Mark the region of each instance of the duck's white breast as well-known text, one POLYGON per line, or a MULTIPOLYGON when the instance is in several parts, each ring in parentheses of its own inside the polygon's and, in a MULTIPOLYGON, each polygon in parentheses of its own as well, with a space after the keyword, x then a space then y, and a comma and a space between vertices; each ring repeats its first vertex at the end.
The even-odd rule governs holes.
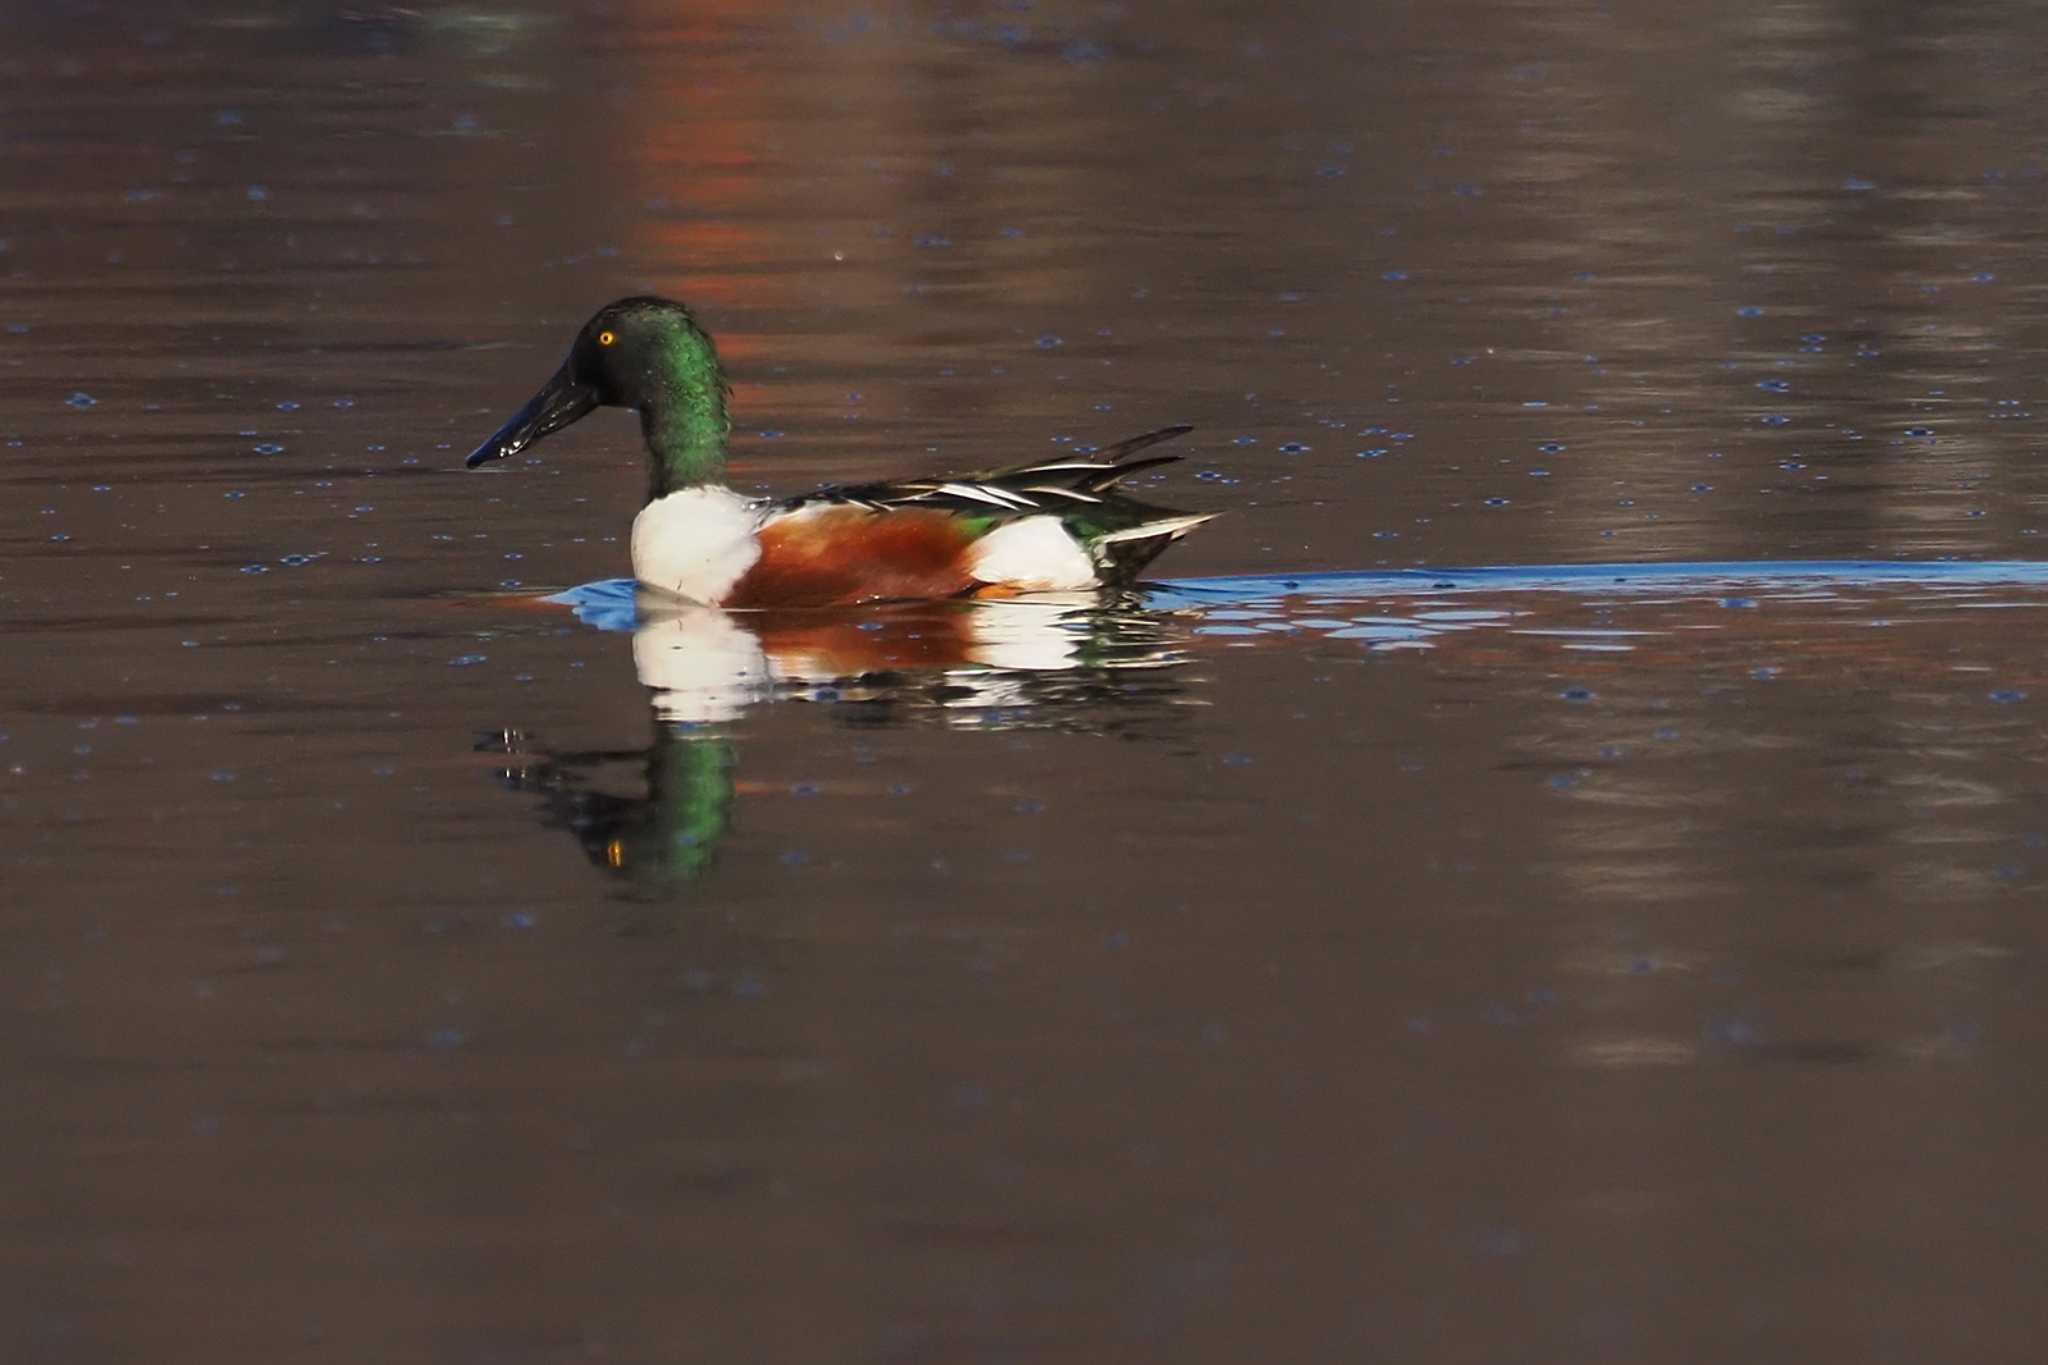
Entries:
POLYGON ((642 585, 704 604, 717 604, 759 558, 760 548, 756 536, 766 505, 722 487, 708 486, 683 489, 647 504, 636 517, 631 531, 631 555, 634 574, 642 585))

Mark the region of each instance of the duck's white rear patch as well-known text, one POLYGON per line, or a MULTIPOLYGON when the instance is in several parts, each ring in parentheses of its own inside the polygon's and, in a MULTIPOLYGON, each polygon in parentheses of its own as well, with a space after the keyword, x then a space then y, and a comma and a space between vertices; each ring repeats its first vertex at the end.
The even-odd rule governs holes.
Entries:
POLYGON ((1096 587, 1099 581, 1093 560, 1055 516, 1032 516, 1007 523, 975 541, 967 550, 966 569, 979 582, 1027 591, 1081 590, 1096 587))
POLYGON ((761 551, 756 536, 765 505, 724 488, 707 486, 679 490, 646 505, 636 517, 631 531, 631 555, 634 574, 642 585, 700 603, 716 605, 758 559, 761 551))

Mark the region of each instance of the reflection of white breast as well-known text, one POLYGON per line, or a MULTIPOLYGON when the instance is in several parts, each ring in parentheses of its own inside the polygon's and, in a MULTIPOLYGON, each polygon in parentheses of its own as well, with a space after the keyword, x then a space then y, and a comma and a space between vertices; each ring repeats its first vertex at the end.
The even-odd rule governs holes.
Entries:
POLYGON ((755 534, 761 522, 763 505, 723 487, 705 486, 684 489, 648 503, 635 518, 631 534, 631 557, 635 577, 646 586, 696 602, 717 603, 758 559, 760 551, 755 534))
POLYGON ((771 690, 769 664, 758 637, 715 608, 690 607, 644 615, 633 636, 635 668, 643 685, 655 690, 654 709, 663 721, 704 723, 734 720, 748 705, 767 699, 771 690))

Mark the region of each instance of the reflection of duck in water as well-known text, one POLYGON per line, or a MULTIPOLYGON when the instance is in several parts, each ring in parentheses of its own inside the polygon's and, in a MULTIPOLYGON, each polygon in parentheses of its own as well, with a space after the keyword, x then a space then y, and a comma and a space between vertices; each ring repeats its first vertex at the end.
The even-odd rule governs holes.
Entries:
POLYGON ((804 611, 732 615, 717 609, 670 603, 643 612, 634 630, 634 659, 641 682, 650 689, 657 718, 685 723, 732 720, 750 705, 778 697, 795 700, 918 702, 953 710, 1103 701, 1106 693, 1126 691, 1129 672, 1179 663, 1164 617, 1105 605, 1089 594, 1010 600, 905 604, 856 614, 804 611))
POLYGON ((735 750, 723 737, 657 725, 653 744, 644 750, 534 751, 527 747, 531 737, 511 730, 487 737, 477 749, 505 756, 500 778, 509 789, 539 793, 545 801, 544 823, 571 831, 595 866, 648 882, 678 882, 692 879, 711 863, 729 823, 734 796, 735 750), (646 796, 623 796, 591 788, 590 781, 611 766, 639 762, 646 796))
POLYGON ((638 880, 667 884, 694 878, 711 863, 741 792, 735 743, 720 727, 739 720, 750 706, 777 699, 839 703, 846 718, 881 724, 914 713, 973 718, 978 728, 1055 727, 1109 732, 1130 730, 1134 720, 1172 704, 1184 691, 1172 623, 1152 613, 1106 608, 1089 596, 1076 601, 926 603, 862 613, 729 613, 675 604, 644 616, 633 637, 636 669, 652 695, 654 735, 646 750, 551 752, 531 748, 531 737, 512 730, 492 736, 478 748, 506 756, 500 775, 509 788, 541 794, 546 822, 572 831, 595 866, 638 880), (637 762, 646 795, 621 796, 591 785, 606 769, 637 762))
POLYGON ((639 412, 651 471, 648 500, 632 526, 633 574, 645 586, 695 603, 752 609, 1123 587, 1173 542, 1210 518, 1150 506, 1115 491, 1119 481, 1178 456, 1132 457, 1190 428, 1171 427, 1137 436, 1100 452, 979 474, 837 487, 779 501, 749 498, 724 486, 727 387, 712 341, 682 305, 656 297, 622 299, 599 311, 580 331, 560 369, 527 404, 466 458, 471 468, 508 456, 605 405, 639 412))

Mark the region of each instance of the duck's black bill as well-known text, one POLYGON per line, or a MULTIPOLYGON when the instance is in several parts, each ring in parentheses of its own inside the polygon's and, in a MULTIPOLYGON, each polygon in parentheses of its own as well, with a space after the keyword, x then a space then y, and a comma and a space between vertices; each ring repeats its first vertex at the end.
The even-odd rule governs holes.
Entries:
POLYGON ((496 432, 466 457, 465 466, 473 469, 491 461, 506 458, 545 436, 577 421, 598 406, 597 396, 589 386, 575 379, 566 366, 553 376, 537 394, 496 432))

